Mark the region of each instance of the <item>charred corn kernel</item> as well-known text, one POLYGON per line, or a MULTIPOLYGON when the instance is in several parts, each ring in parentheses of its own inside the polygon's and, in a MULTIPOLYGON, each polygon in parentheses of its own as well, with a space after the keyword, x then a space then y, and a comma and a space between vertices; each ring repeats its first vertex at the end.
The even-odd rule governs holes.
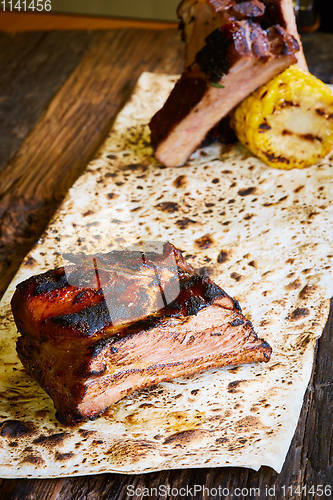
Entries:
POLYGON ((232 118, 232 125, 239 140, 253 153, 269 165, 281 169, 301 168, 315 164, 333 150, 333 94, 329 87, 312 75, 301 70, 296 66, 291 66, 252 94, 237 107, 232 118))

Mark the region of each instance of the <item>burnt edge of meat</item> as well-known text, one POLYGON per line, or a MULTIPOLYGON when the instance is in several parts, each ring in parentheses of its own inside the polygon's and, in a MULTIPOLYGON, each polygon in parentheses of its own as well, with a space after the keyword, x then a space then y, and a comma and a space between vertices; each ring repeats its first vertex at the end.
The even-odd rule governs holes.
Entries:
POLYGON ((200 50, 196 56, 196 62, 199 66, 201 70, 208 78, 211 83, 218 83, 221 79, 223 75, 227 74, 236 57, 250 55, 254 55, 259 58, 268 58, 271 50, 278 55, 286 55, 293 54, 299 50, 299 46, 296 40, 293 36, 288 34, 282 26, 276 24, 264 30, 260 24, 250 19, 242 21, 230 23, 218 28, 207 37, 205 46, 200 50), (273 40, 276 35, 278 35, 278 40, 273 40), (249 32, 249 40, 248 42, 247 31, 249 32), (269 42, 275 42, 272 46, 269 42))
POLYGON ((191 110, 194 107, 199 103, 205 93, 207 86, 207 81, 205 77, 198 72, 185 71, 176 84, 173 90, 169 96, 163 108, 154 115, 150 122, 151 138, 151 142, 154 148, 167 136, 170 130, 170 121, 175 125, 181 121, 191 110), (168 120, 165 119, 164 109, 168 109, 168 120), (186 99, 179 100, 179 95, 186 96, 186 99))
POLYGON ((218 28, 209 35, 206 39, 206 45, 196 54, 196 61, 199 65, 200 69, 206 74, 212 83, 218 83, 224 73, 225 75, 230 67, 230 63, 228 60, 227 53, 232 44, 232 38, 226 36, 225 30, 218 28))
POLYGON ((262 0, 265 5, 265 10, 263 14, 260 19, 260 22, 263 27, 266 28, 275 24, 277 24, 286 29, 286 21, 281 8, 281 0, 262 0))
POLYGON ((64 268, 60 268, 53 271, 47 271, 47 272, 33 277, 19 284, 16 288, 23 288, 27 282, 35 283, 33 294, 36 296, 41 295, 48 292, 54 291, 54 290, 68 286, 68 282, 66 274, 64 268))
POLYGON ((288 34, 282 26, 277 23, 266 30, 268 35, 268 39, 271 41, 276 33, 279 35, 278 44, 274 48, 277 53, 284 55, 293 55, 301 49, 297 41, 293 35, 288 34))
MULTIPOLYGON (((177 298, 159 312, 169 317, 180 313, 186 315, 195 315, 201 309, 210 305, 216 298, 228 295, 207 277, 194 275, 179 280, 180 292, 177 298), (195 295, 186 296, 186 292, 194 290, 195 295)), ((70 328, 74 330, 83 336, 90 337, 107 327, 112 325, 109 308, 104 299, 97 304, 86 307, 77 312, 53 317, 47 320, 57 324, 61 327, 70 328)), ((122 318, 123 311, 123 320, 127 318, 128 306, 122 306, 121 303, 114 303, 114 308, 117 312, 117 317, 122 318)), ((135 324, 135 329, 142 326, 140 319, 135 324)), ((146 330, 148 326, 147 320, 143 320, 146 330)), ((151 322, 153 324, 157 321, 155 317, 151 322)))
POLYGON ((102 329, 107 325, 111 323, 111 320, 109 310, 105 301, 98 302, 98 304, 81 309, 79 312, 62 315, 51 318, 50 320, 60 326, 77 330, 86 336, 90 336, 102 329))

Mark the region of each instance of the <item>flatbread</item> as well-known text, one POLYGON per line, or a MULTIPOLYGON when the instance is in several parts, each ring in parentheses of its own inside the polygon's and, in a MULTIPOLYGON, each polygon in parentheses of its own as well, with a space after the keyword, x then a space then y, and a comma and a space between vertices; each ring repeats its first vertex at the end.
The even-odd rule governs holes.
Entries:
POLYGON ((178 468, 239 466, 257 469, 263 464, 280 471, 293 436, 312 369, 315 341, 321 334, 328 315, 329 299, 332 294, 333 236, 333 170, 329 158, 317 166, 304 170, 281 171, 267 167, 239 145, 231 147, 213 145, 196 152, 186 166, 174 169, 161 167, 153 158, 147 124, 151 116, 162 105, 175 81, 175 77, 145 73, 140 78, 131 99, 119 115, 105 143, 98 154, 72 188, 44 234, 24 261, 1 302, 0 371, 0 477, 57 477, 111 472, 136 473, 178 468), (69 428, 62 425, 55 419, 52 401, 25 372, 16 355, 15 346, 17 334, 10 311, 9 302, 17 283, 32 275, 63 264, 62 253, 77 251, 94 252, 137 245, 148 240, 153 241, 168 240, 183 251, 191 264, 207 273, 232 296, 238 299, 259 335, 271 344, 273 351, 270 363, 212 370, 190 378, 179 379, 133 394, 110 408, 103 417, 69 428))

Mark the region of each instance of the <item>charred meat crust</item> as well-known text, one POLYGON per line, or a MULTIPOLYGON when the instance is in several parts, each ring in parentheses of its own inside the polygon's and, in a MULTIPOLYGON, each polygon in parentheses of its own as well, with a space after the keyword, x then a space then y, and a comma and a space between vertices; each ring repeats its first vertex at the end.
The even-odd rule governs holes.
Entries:
POLYGON ((297 41, 292 37, 286 33, 282 27, 278 25, 274 25, 264 31, 258 23, 251 20, 234 22, 217 29, 206 38, 206 44, 196 56, 196 61, 199 65, 202 72, 208 76, 209 81, 214 82, 218 82, 229 70, 237 58, 241 56, 253 56, 261 58, 268 58, 274 55, 293 55, 299 48, 297 41), (276 37, 277 43, 271 43, 276 37))
POLYGON ((72 313, 52 318, 49 320, 60 326, 70 328, 77 331, 82 335, 86 336, 90 336, 102 329, 111 322, 109 310, 104 300, 102 303, 83 309, 76 313, 72 313))

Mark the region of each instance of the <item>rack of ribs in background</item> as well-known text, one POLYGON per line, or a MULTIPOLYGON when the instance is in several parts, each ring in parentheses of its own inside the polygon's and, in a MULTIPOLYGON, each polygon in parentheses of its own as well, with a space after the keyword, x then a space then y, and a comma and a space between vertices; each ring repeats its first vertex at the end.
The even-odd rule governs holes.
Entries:
POLYGON ((184 0, 178 8, 183 36, 186 48, 186 68, 163 107, 155 114, 150 123, 152 145, 154 146, 156 158, 163 164, 170 167, 184 164, 193 151, 200 145, 210 130, 246 97, 259 87, 297 61, 305 68, 306 64, 297 31, 291 0, 255 0, 242 2, 234 0, 184 0))
POLYGON ((18 285, 12 300, 12 311, 20 335, 17 344, 18 354, 24 366, 52 398, 60 421, 68 424, 96 417, 105 411, 110 405, 137 390, 181 376, 186 376, 215 367, 270 360, 271 347, 256 335, 251 324, 243 315, 238 303, 207 277, 203 277, 187 264, 180 251, 167 242, 158 250, 112 252, 93 256, 79 257, 76 264, 54 270, 32 277, 18 285))

